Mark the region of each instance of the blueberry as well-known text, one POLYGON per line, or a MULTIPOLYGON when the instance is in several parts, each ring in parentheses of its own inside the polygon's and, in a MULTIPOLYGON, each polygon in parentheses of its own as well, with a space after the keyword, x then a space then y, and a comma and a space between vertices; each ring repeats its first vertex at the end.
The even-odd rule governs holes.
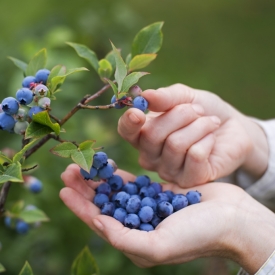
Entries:
POLYGON ((188 200, 188 202, 190 205, 193 204, 199 203, 201 200, 201 193, 197 191, 189 191, 186 195, 186 196, 188 200))
POLYGON ((107 162, 113 166, 114 170, 114 173, 116 171, 118 167, 117 166, 116 162, 112 159, 109 159, 108 157, 107 162))
POLYGON ((124 224, 125 217, 127 216, 127 211, 123 208, 116 208, 113 215, 114 218, 119 221, 123 224, 124 224))
POLYGON ((34 90, 34 94, 38 97, 43 97, 47 96, 48 90, 47 86, 46 86, 42 84, 37 84, 39 85, 35 86, 34 90))
POLYGON ((112 165, 108 163, 108 164, 104 166, 99 169, 98 170, 98 177, 101 179, 107 179, 112 177, 114 172, 114 169, 112 165))
POLYGON ((31 108, 28 113, 29 117, 32 118, 32 116, 40 112, 45 111, 44 109, 38 106, 35 106, 31 107, 31 108))
POLYGON ((156 211, 157 205, 156 201, 154 201, 156 200, 150 197, 146 197, 142 199, 141 204, 142 208, 144 206, 149 206, 155 211, 156 211))
POLYGON ((29 189, 32 193, 38 193, 42 191, 43 185, 41 181, 37 179, 36 179, 32 181, 31 181, 28 187, 29 189))
POLYGON ((98 193, 100 194, 96 194, 93 200, 94 204, 100 208, 102 207, 104 203, 109 202, 109 198, 106 194, 102 194, 98 193))
POLYGON ((102 167, 107 164, 108 157, 106 153, 102 152, 98 152, 94 154, 93 159, 93 166, 98 169, 102 167))
POLYGON ((90 180, 91 178, 91 180, 96 176, 97 176, 98 171, 97 170, 96 168, 92 167, 91 166, 90 171, 89 173, 82 168, 80 168, 80 173, 85 180, 90 180))
POLYGON ((156 193, 154 188, 153 187, 149 185, 150 186, 145 186, 141 188, 139 194, 142 197, 140 198, 149 197, 153 197, 151 198, 155 197, 156 193))
POLYGON ((28 117, 28 113, 30 108, 27 106, 21 105, 19 108, 19 109, 16 115, 14 115, 14 118, 18 121, 26 121, 28 117))
POLYGON ((150 186, 151 186, 155 189, 156 193, 157 194, 162 192, 162 185, 160 183, 156 182, 152 182, 150 186))
POLYGON ((152 220, 151 219, 151 223, 155 229, 157 226, 163 219, 159 217, 155 214, 154 215, 154 216, 152 220))
POLYGON ((24 135, 26 130, 29 125, 30 124, 26 121, 17 121, 15 124, 14 129, 14 133, 22 135, 24 135))
POLYGON ((143 223, 147 223, 151 221, 154 215, 154 213, 153 209, 149 206, 144 206, 139 210, 138 215, 140 219, 143 223))
POLYGON ((123 186, 123 180, 121 176, 113 174, 113 176, 107 179, 107 181, 111 187, 112 190, 115 191, 120 191, 123 186))
POLYGON ((121 109, 125 107, 127 105, 123 104, 122 100, 126 98, 127 97, 122 97, 121 99, 117 100, 115 95, 113 95, 112 99, 111 97, 111 102, 112 104, 116 102, 117 103, 113 106, 117 109, 121 109))
POLYGON ((135 85, 131 87, 128 92, 131 97, 134 98, 141 95, 142 93, 142 89, 137 85, 135 85))
POLYGON ((113 193, 110 198, 110 201, 115 203, 115 200, 117 193, 113 193))
POLYGON ((97 194, 101 193, 103 194, 107 194, 105 195, 109 196, 111 192, 111 188, 109 184, 105 182, 104 182, 100 184, 95 190, 97 194))
POLYGON ((42 70, 38 70, 36 74, 35 75, 35 76, 37 83, 44 83, 42 84, 46 85, 50 71, 46 69, 40 69, 42 70))
POLYGON ((188 201, 186 197, 182 194, 178 194, 174 195, 174 196, 172 200, 172 204, 174 211, 177 211, 187 206, 188 205, 188 201))
POLYGON ((11 228, 12 226, 12 221, 11 217, 7 216, 6 216, 4 220, 4 223, 6 227, 11 228))
POLYGON ((168 201, 169 203, 169 198, 167 194, 163 192, 160 193, 158 193, 155 198, 155 199, 157 203, 157 204, 163 201, 168 201))
POLYGON ((9 115, 13 115, 17 113, 19 108, 19 103, 15 98, 11 97, 8 97, 4 99, 1 104, 2 108, 2 109, 5 113, 9 115))
POLYGON ((37 81, 35 77, 33 76, 27 76, 23 79, 22 83, 22 87, 29 88, 31 88, 36 82, 37 84, 37 81))
POLYGON ((141 223, 139 227, 140 230, 145 231, 153 231, 154 229, 154 227, 149 223, 141 223))
POLYGON ((107 215, 109 216, 113 216, 115 210, 115 206, 113 202, 108 202, 104 203, 101 209, 101 214, 107 215))
POLYGON ((137 108, 144 112, 148 107, 148 101, 144 98, 142 96, 138 96, 134 98, 133 103, 133 107, 136 108, 137 108))
POLYGON ((31 103, 33 101, 33 97, 34 95, 32 91, 30 89, 26 88, 23 88, 19 89, 16 93, 16 98, 19 102, 19 103, 23 105, 27 105, 31 103))
POLYGON ((131 182, 129 182, 125 184, 122 189, 124 191, 131 195, 136 194, 138 194, 138 188, 136 184, 131 182))
POLYGON ((145 186, 148 186, 150 183, 150 178, 146 175, 139 175, 141 176, 137 176, 134 182, 135 182, 139 189, 140 189, 145 186))
POLYGON ((157 209, 157 215, 162 218, 166 218, 167 217, 173 213, 173 208, 172 204, 167 201, 163 201, 159 203, 158 202, 157 209))
POLYGON ((138 216, 135 214, 127 214, 126 218, 125 216, 124 225, 127 227, 133 229, 139 228, 140 224, 140 220, 138 216))
POLYGON ((115 200, 116 206, 119 207, 126 208, 126 204, 130 197, 131 196, 127 193, 123 191, 121 191, 117 193, 115 200))
POLYGON ((171 203, 173 198, 175 194, 170 190, 167 190, 163 192, 166 193, 168 196, 170 204, 171 203))
POLYGON ((14 127, 16 122, 14 118, 11 116, 5 113, 0 113, 0 130, 11 131, 14 127))
POLYGON ((136 213, 140 210, 141 206, 141 202, 139 198, 135 197, 130 197, 128 201, 127 200, 126 209, 128 213, 136 213))
POLYGON ((137 198, 141 200, 142 200, 140 196, 137 194, 133 194, 129 196, 132 198, 137 198))
POLYGON ((29 229, 29 225, 25 222, 21 220, 17 221, 16 225, 16 229, 17 233, 21 234, 25 234, 28 233, 29 229))
POLYGON ((51 100, 51 99, 47 97, 43 97, 39 99, 38 102, 38 106, 39 106, 44 109, 48 109, 50 108, 51 100))

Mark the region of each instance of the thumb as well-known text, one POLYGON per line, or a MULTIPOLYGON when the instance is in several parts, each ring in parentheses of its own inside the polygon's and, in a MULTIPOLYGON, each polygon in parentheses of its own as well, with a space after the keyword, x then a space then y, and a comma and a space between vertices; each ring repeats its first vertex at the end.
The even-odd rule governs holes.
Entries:
POLYGON ((175 84, 173 85, 168 87, 162 88, 160 88, 156 90, 149 89, 143 92, 142 95, 148 102, 149 104, 149 108, 151 111, 160 112, 165 112, 171 109, 177 105, 187 103, 193 103, 197 90, 193 89, 192 88, 182 84, 175 84))

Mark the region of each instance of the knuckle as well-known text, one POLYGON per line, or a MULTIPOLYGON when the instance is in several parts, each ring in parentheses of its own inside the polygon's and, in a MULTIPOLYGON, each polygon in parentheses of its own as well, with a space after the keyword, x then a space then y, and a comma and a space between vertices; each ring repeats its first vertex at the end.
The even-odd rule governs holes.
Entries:
POLYGON ((188 158, 189 156, 192 160, 192 161, 200 163, 207 159, 208 155, 207 151, 201 146, 199 145, 194 145, 190 147, 188 151, 188 158))
POLYGON ((165 145, 168 151, 175 154, 178 154, 179 152, 186 151, 186 147, 183 140, 178 138, 179 137, 174 137, 174 136, 172 133, 166 140, 165 145))

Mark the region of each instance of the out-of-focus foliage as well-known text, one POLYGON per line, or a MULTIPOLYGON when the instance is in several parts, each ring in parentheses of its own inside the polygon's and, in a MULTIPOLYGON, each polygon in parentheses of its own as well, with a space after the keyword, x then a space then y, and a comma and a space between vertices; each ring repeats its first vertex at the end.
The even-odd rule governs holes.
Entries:
MULTIPOLYGON (((54 0, 26 1, 2 0, 0 12, 0 82, 1 98, 14 95, 21 85, 22 77, 21 71, 14 66, 7 56, 12 56, 28 62, 35 52, 47 47, 49 60, 47 67, 50 68, 59 63, 69 68, 86 66, 90 71, 77 74, 68 79, 62 88, 62 92, 57 94, 58 101, 52 103, 53 114, 61 118, 84 94, 96 92, 103 85, 94 70, 67 45, 68 41, 87 45, 102 59, 111 49, 109 39, 121 50, 124 57, 131 51, 130 43, 139 29, 156 21, 165 21, 163 29, 164 37, 163 46, 156 59, 148 68, 150 75, 139 82, 143 89, 165 86, 178 82, 214 92, 246 114, 264 119, 274 117, 275 59, 275 40, 273 36, 275 29, 275 2, 266 0, 236 1, 201 0, 195 1, 182 0, 168 1, 139 0, 97 1, 80 0, 76 1, 54 0)), ((100 239, 65 207, 57 195, 63 186, 60 175, 71 160, 59 159, 48 152, 57 142, 51 141, 28 160, 29 164, 39 163, 39 168, 33 173, 45 183, 43 192, 34 196, 18 184, 13 184, 8 199, 8 205, 21 198, 25 199, 28 204, 35 204, 46 212, 51 221, 32 231, 26 236, 21 236, 5 228, 1 219, 0 241, 2 245, 0 260, 7 270, 6 275, 17 275, 25 261, 29 262, 35 274, 46 275, 68 274, 73 260, 86 243, 95 257, 102 274, 107 275, 124 273, 133 275, 200 274, 212 274, 209 259, 197 260, 187 264, 141 269, 135 266, 121 253, 115 250, 100 239)), ((138 153, 121 139, 116 131, 117 121, 124 110, 109 109, 105 111, 97 110, 93 111, 82 110, 63 126, 72 140, 96 139, 98 146, 103 146, 109 157, 115 160, 120 168, 139 174, 145 173, 158 180, 157 174, 142 170, 138 165, 138 153)), ((20 136, 1 132, 1 148, 9 146, 16 150, 20 149, 20 136)), ((96 100, 95 104, 109 104, 112 93, 110 89, 101 97, 96 100)), ((228 274, 235 274, 238 266, 228 261, 226 267, 228 274)))

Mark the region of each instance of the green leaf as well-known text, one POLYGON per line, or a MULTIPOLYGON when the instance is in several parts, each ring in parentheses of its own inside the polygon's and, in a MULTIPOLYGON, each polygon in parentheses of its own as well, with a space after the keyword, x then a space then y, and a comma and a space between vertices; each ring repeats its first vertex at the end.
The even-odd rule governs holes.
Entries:
POLYGON ((45 125, 43 125, 39 123, 32 121, 29 125, 27 129, 26 130, 25 135, 25 139, 33 138, 36 139, 40 138, 44 136, 53 132, 53 130, 49 127, 45 125))
POLYGON ((99 269, 97 264, 95 260, 88 247, 85 247, 79 254, 74 261, 71 268, 71 275, 99 275, 99 269))
POLYGON ((48 111, 43 111, 32 115, 32 119, 33 121, 43 125, 47 126, 52 129, 55 133, 57 135, 59 135, 60 131, 60 125, 57 123, 53 123, 50 118, 48 111))
POLYGON ((99 65, 98 72, 99 76, 103 79, 106 78, 110 78, 111 74, 112 76, 113 69, 111 63, 106 59, 102 59, 99 61, 99 65))
POLYGON ((5 154, 0 151, 0 164, 2 164, 6 162, 8 163, 12 163, 12 160, 8 158, 5 154))
POLYGON ((49 219, 45 213, 42 210, 38 209, 34 209, 32 210, 23 210, 18 216, 19 219, 21 219, 27 223, 29 223, 44 222, 49 221, 49 219))
POLYGON ((98 64, 98 59, 96 53, 87 47, 87 46, 80 44, 69 42, 66 43, 73 48, 79 56, 87 60, 92 66, 95 70, 97 73, 99 65, 98 64))
POLYGON ((15 182, 23 182, 22 174, 21 169, 21 164, 18 162, 14 163, 13 163, 8 166, 4 173, 0 175, 0 184, 8 181, 15 182))
POLYGON ((5 272, 6 271, 3 265, 0 263, 0 273, 5 272))
POLYGON ((133 41, 132 46, 132 55, 133 57, 137 55, 148 53, 155 53, 159 51, 162 45, 163 37, 163 35, 161 29, 164 23, 165 22, 156 22, 144 28, 140 31, 138 32, 133 41))
POLYGON ((53 77, 58 76, 65 75, 66 73, 66 67, 62 65, 55 65, 57 66, 53 67, 49 75, 47 82, 47 86, 50 85, 53 78, 53 77))
POLYGON ((140 69, 145 67, 149 65, 157 56, 157 54, 140 54, 142 55, 137 55, 130 61, 129 66, 129 71, 132 71, 140 69))
POLYGON ((45 48, 44 48, 34 55, 34 56, 29 63, 27 67, 25 72, 27 76, 34 76, 38 70, 43 69, 46 67, 47 59, 47 52, 45 48))
POLYGON ((10 211, 9 211, 12 216, 18 216, 18 215, 22 210, 25 204, 23 200, 18 200, 20 201, 15 202, 12 206, 10 211))
POLYGON ((22 269, 19 274, 20 275, 33 275, 33 272, 31 267, 28 262, 25 262, 25 263, 22 269))
POLYGON ((126 65, 123 60, 121 56, 119 51, 117 49, 112 42, 111 42, 115 56, 116 65, 115 76, 115 80, 117 81, 118 87, 118 92, 120 91, 123 81, 127 74, 127 69, 126 65))
POLYGON ((128 92, 129 88, 138 82, 139 79, 144 76, 150 74, 146 72, 134 72, 130 74, 124 79, 121 90, 121 92, 128 92))
POLYGON ((51 149, 50 152, 58 156, 65 158, 70 158, 73 153, 77 150, 77 146, 74 144, 70 142, 62 142, 51 149))
POLYGON ((115 95, 117 99, 118 97, 118 89, 114 82, 110 81, 112 80, 106 79, 105 79, 110 85, 113 90, 113 91, 115 95))
POLYGON ((128 67, 132 59, 132 55, 133 54, 129 53, 126 58, 126 64, 128 67))
POLYGON ((13 61, 13 62, 15 65, 16 66, 20 69, 25 73, 25 72, 27 68, 28 64, 20 60, 9 56, 8 58, 13 61))
POLYGON ((112 50, 105 56, 105 60, 106 58, 110 63, 113 69, 116 67, 115 54, 113 50, 112 50))
POLYGON ((13 159, 13 163, 14 162, 20 161, 23 158, 25 153, 28 149, 32 147, 32 145, 38 140, 34 140, 30 142, 26 145, 18 152, 14 155, 13 159))

